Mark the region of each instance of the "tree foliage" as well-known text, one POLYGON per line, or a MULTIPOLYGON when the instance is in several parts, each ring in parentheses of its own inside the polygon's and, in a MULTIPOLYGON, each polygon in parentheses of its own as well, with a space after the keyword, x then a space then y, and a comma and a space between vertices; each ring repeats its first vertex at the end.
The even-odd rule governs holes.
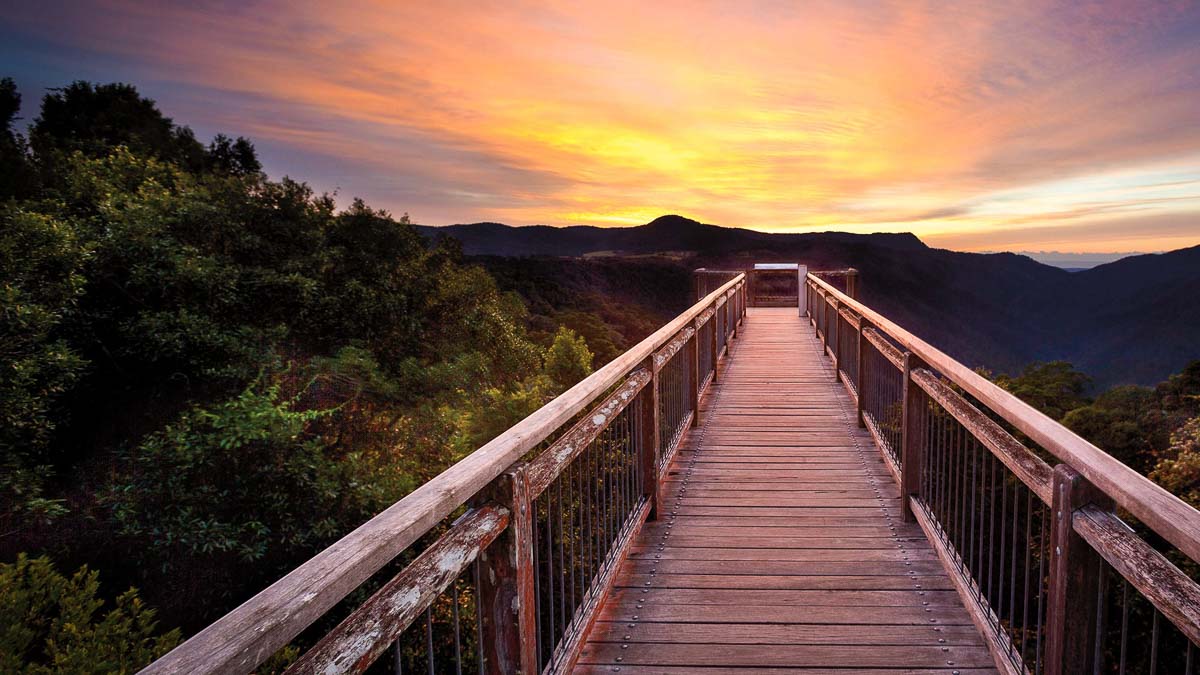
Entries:
POLYGON ((162 633, 158 630, 154 612, 143 604, 134 588, 117 596, 109 609, 104 609, 106 603, 99 595, 99 574, 83 566, 69 578, 57 572, 47 557, 30 558, 21 553, 13 564, 0 564, 0 671, 17 675, 133 673, 173 648, 180 638, 178 629, 162 633))
POLYGON ((1054 361, 1046 363, 1034 363, 1026 366, 1019 376, 1000 375, 996 379, 996 383, 1031 405, 1056 420, 1061 419, 1065 413, 1087 403, 1085 393, 1090 381, 1087 375, 1076 370, 1070 363, 1063 361, 1054 361))
POLYGON ((54 551, 70 558, 106 562, 105 575, 141 587, 170 624, 195 630, 468 453, 482 429, 535 409, 586 369, 578 354, 591 358, 580 338, 569 342, 553 378, 544 373, 546 349, 527 335, 525 307, 517 295, 502 293, 485 270, 466 264, 454 242, 429 245, 408 222, 356 200, 345 210, 299 181, 268 179, 249 140, 219 136, 205 147, 129 85, 77 82, 47 94, 26 143, 11 127, 21 100, 10 80, 0 82, 4 177, 26 170, 29 183, 0 195, 0 310, 0 416, 0 551, 11 561, 21 550, 54 551))

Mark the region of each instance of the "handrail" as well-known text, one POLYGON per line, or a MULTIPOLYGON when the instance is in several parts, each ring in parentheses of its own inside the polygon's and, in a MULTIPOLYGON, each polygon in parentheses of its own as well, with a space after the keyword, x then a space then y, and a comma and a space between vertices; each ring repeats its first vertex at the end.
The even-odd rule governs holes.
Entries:
POLYGON ((1200 561, 1200 512, 1166 490, 1052 419, 872 309, 838 290, 823 280, 810 274, 808 279, 843 305, 851 308, 946 378, 953 382, 1060 460, 1068 464, 1132 514, 1193 560, 1200 561))
MULTIPOLYGON (((445 518, 497 480, 529 451, 536 447, 638 368, 688 328, 695 337, 701 326, 698 319, 720 308, 727 317, 723 330, 734 332, 727 322, 740 320, 745 308, 745 275, 739 273, 654 333, 506 431, 410 493, 147 667, 144 673, 242 673, 250 671, 271 656, 445 518)), ((712 335, 711 364, 715 372, 716 334, 712 335)), ((700 351, 699 347, 688 352, 694 361, 700 351)), ((645 386, 642 375, 635 386, 645 386)))
POLYGON ((805 283, 811 323, 847 392, 856 402, 856 416, 874 440, 899 487, 903 518, 916 521, 925 533, 1001 672, 1011 675, 1099 672, 1118 665, 1124 673, 1131 643, 1147 638, 1141 668, 1162 668, 1165 648, 1168 669, 1188 670, 1200 645, 1200 585, 1123 521, 1115 508, 1120 506, 1194 562, 1200 513, 1136 472, 819 277, 810 275, 805 283), (992 417, 1008 422, 1059 461, 1053 467, 992 417), (1119 593, 1107 591, 1110 574, 1120 579, 1119 593), (1186 650, 1162 646, 1165 641, 1186 640, 1186 650), (1160 618, 1178 631, 1164 638, 1160 618), (1105 620, 1119 607, 1120 620, 1110 627, 1105 620))

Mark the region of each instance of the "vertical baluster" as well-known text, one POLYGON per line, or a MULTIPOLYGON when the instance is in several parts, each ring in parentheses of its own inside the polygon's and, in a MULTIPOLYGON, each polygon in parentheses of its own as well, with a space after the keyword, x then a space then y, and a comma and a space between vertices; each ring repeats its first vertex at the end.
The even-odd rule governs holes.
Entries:
POLYGON ((1094 672, 1099 673, 1103 668, 1103 644, 1106 638, 1106 621, 1107 617, 1106 610, 1107 572, 1107 564, 1101 563, 1097 578, 1095 607, 1096 606, 1094 650, 1092 660, 1094 672))
POLYGON ((1127 580, 1122 579, 1122 617, 1119 650, 1119 673, 1123 675, 1126 671, 1129 620, 1130 610, 1130 595, 1129 590, 1130 586, 1127 580))
MULTIPOLYGON (((1023 600, 1022 607, 1022 642, 1021 646, 1023 658, 1028 662, 1029 656, 1027 647, 1028 640, 1030 596, 1030 576, 1033 545, 1033 494, 1032 490, 1026 490, 1025 553, 1023 587, 1022 596, 1023 600)), ((1039 589, 1041 584, 1041 578, 1039 575, 1038 579, 1039 589)))
POLYGON ((689 379, 689 395, 693 414, 691 422, 692 427, 699 426, 700 391, 699 387, 700 377, 699 354, 699 327, 695 326, 693 321, 693 334, 685 347, 689 379))
POLYGON ((435 661, 433 640, 432 617, 431 609, 427 608, 424 613, 425 619, 426 648, 427 654, 427 663, 428 675, 435 675, 435 661))
POLYGON ((1157 672, 1158 652, 1160 629, 1159 613, 1156 609, 1151 609, 1152 617, 1151 647, 1150 656, 1149 675, 1153 675, 1157 672))
POLYGON ((452 617, 454 632, 455 669, 456 675, 462 675, 461 627, 460 623, 458 579, 452 583, 452 617))

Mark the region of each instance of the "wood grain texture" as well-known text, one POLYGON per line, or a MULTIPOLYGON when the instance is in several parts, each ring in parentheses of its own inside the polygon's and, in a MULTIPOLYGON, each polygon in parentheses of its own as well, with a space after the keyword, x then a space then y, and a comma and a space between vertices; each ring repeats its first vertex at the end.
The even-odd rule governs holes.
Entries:
POLYGON ((290 675, 301 675, 336 672, 364 672, 427 607, 505 530, 509 523, 510 513, 506 508, 492 504, 470 511, 443 536, 314 646, 286 671, 290 675))
POLYGON ((676 457, 661 478, 659 520, 643 526, 614 582, 579 658, 576 672, 719 672, 766 667, 814 673, 836 668, 849 672, 907 668, 917 671, 995 672, 992 657, 919 525, 903 523, 898 488, 868 432, 857 425, 855 401, 834 378, 832 367, 807 320, 787 308, 752 308, 718 379, 702 397, 698 425, 685 434, 676 457))
POLYGON ((1076 532, 1140 593, 1144 596, 1193 643, 1200 644, 1200 586, 1170 561, 1133 532, 1114 514, 1089 504, 1073 514, 1073 526, 1076 532))

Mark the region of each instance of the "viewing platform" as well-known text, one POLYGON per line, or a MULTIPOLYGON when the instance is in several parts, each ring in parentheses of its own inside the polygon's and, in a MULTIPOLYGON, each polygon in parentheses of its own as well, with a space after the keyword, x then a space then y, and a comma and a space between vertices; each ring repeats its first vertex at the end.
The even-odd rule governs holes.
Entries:
POLYGON ((1199 511, 859 301, 857 271, 809 272, 801 265, 745 271, 696 271, 697 303, 652 335, 151 665, 147 673, 247 673, 293 642, 304 648, 286 672, 509 673, 1034 673, 1193 673, 1200 669, 1199 511))

